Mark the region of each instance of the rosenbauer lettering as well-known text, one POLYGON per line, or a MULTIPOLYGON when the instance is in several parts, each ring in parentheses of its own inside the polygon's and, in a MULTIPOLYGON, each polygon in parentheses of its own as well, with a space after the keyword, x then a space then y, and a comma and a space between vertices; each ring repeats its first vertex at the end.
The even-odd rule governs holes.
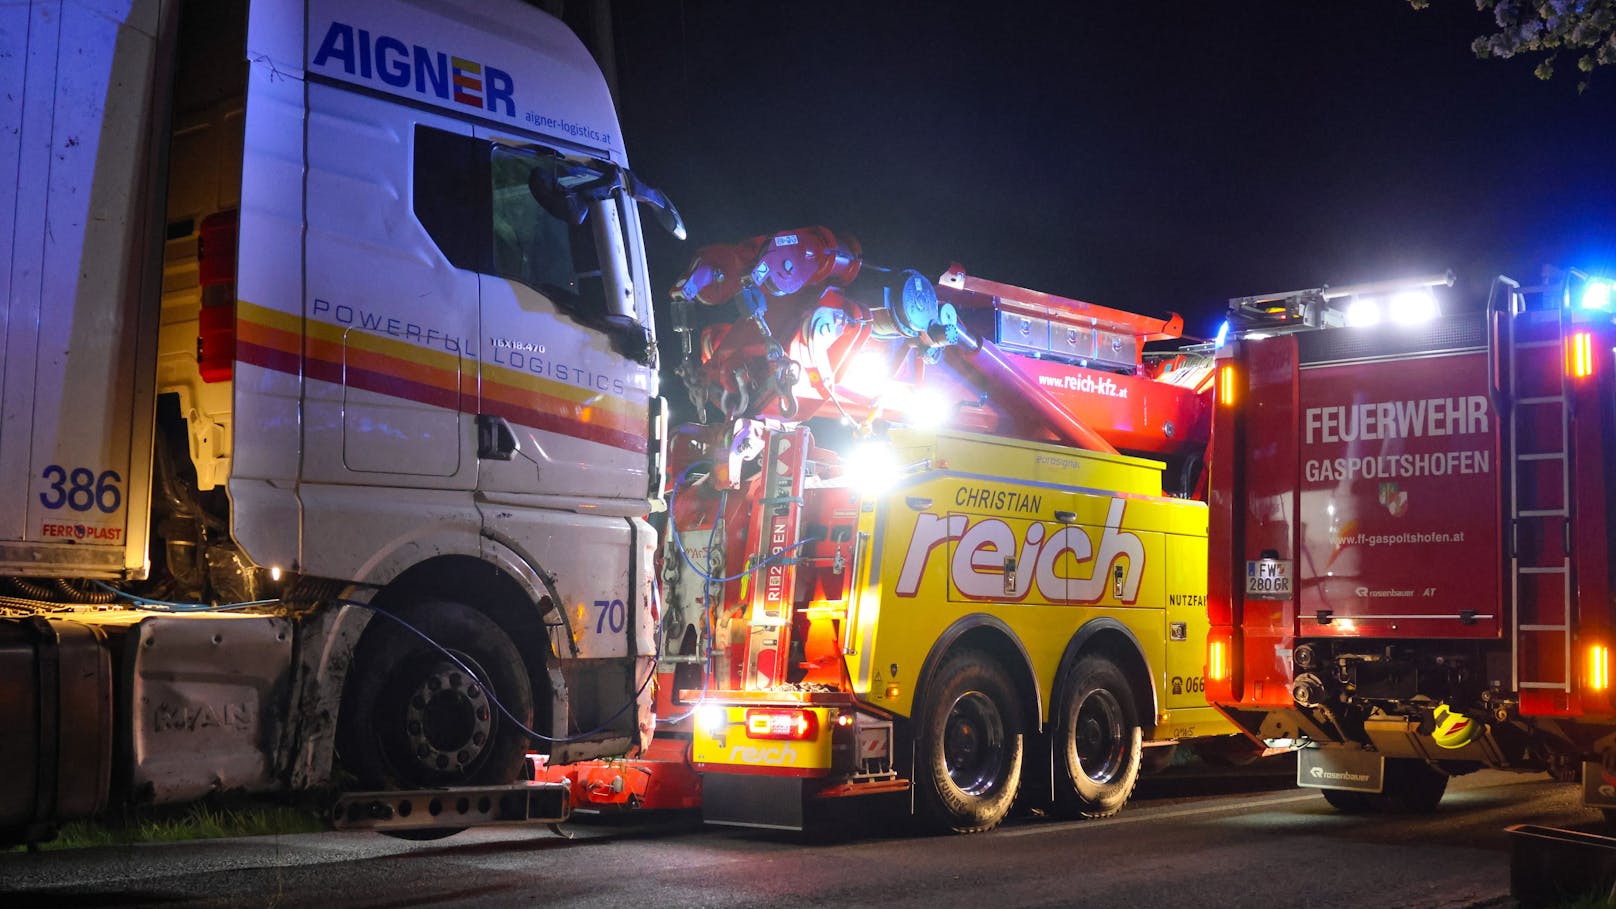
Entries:
POLYGON ((1136 534, 1120 529, 1126 502, 1113 498, 1097 547, 1084 527, 1072 525, 1049 533, 1043 523, 1029 523, 1020 537, 1008 523, 995 517, 972 521, 968 515, 919 514, 894 592, 898 597, 916 597, 931 554, 950 540, 957 540, 948 568, 953 588, 966 598, 1007 602, 1023 601, 1034 588, 1049 603, 1093 603, 1105 598, 1112 565, 1119 559, 1127 560, 1116 598, 1125 604, 1136 601, 1146 555, 1143 542, 1136 534), (1066 554, 1080 567, 1074 574, 1060 574, 1059 568, 1066 554))

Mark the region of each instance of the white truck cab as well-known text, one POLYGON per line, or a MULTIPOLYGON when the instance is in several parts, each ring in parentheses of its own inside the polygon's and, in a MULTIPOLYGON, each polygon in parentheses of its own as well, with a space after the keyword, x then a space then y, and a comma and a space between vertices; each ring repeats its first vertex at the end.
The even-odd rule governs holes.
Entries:
MULTIPOLYGON (((383 793, 512 783, 530 747, 561 761, 625 753, 648 741, 655 643, 654 534, 643 517, 660 503, 664 439, 638 199, 682 235, 673 206, 629 172, 612 100, 595 62, 564 24, 517 0, 259 0, 36 0, 0 8, 1 81, 20 88, 1 99, 0 174, 18 200, 0 219, 3 375, 0 425, 0 684, 19 687, 0 719, 27 732, 39 757, 0 781, 0 834, 36 840, 64 817, 93 813, 110 800, 178 801, 221 790, 307 789, 347 784, 383 793), (100 666, 91 674, 37 681, 75 660, 100 666), (92 771, 64 758, 89 747, 107 755, 92 771)), ((418 827, 401 795, 348 812, 371 826, 418 827)), ((460 825, 503 820, 497 807, 459 817, 460 825)))

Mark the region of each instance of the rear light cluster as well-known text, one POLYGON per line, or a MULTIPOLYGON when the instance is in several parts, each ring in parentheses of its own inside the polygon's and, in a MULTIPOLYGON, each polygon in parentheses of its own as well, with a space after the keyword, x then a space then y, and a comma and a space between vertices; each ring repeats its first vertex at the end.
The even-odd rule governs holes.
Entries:
POLYGON ((756 708, 745 711, 747 735, 756 739, 795 740, 807 740, 813 738, 817 731, 818 722, 814 712, 798 708, 756 708))

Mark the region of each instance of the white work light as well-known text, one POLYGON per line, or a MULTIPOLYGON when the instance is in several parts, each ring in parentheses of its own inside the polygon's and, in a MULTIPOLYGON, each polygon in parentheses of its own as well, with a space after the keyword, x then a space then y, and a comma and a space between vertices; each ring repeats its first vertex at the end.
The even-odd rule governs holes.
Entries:
POLYGON ((1374 297, 1355 298, 1347 308, 1346 313, 1347 325, 1355 327, 1369 326, 1377 324, 1381 321, 1381 311, 1379 302, 1374 297))
POLYGON ((892 369, 881 355, 873 351, 863 351, 856 355, 844 373, 841 384, 858 393, 873 398, 879 396, 887 390, 891 382, 892 369))
POLYGON ((874 498, 883 495, 897 484, 902 472, 896 454, 889 445, 877 442, 869 442, 857 446, 849 453, 844 462, 844 476, 850 485, 861 497, 874 498))
POLYGON ((954 404, 945 393, 933 388, 924 387, 913 390, 906 407, 906 417, 909 425, 919 430, 933 430, 942 428, 951 421, 954 411, 954 404))
POLYGON ((720 733, 725 727, 727 718, 726 710, 722 705, 714 704, 701 704, 696 707, 695 715, 696 723, 701 730, 710 734, 720 733))
POLYGON ((1388 314, 1391 321, 1401 325, 1414 325, 1430 321, 1436 318, 1440 312, 1434 295, 1428 287, 1421 287, 1398 292, 1392 296, 1388 305, 1388 314))

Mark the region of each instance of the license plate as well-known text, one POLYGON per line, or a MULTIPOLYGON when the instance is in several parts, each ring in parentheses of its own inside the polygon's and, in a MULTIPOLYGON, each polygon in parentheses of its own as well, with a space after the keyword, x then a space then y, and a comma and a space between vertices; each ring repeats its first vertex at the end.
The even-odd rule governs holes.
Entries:
POLYGON ((1292 597, 1292 585, 1293 569, 1292 562, 1288 560, 1260 559, 1247 561, 1246 594, 1248 598, 1267 599, 1286 599, 1292 597))

